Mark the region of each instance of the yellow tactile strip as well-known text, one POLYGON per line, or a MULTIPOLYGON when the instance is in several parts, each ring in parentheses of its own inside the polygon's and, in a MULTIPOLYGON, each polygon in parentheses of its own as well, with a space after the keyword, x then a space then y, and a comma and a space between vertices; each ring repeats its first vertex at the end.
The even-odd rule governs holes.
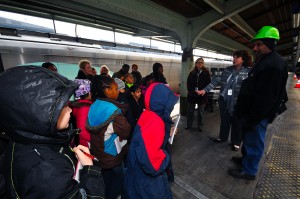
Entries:
MULTIPOLYGON (((272 140, 262 168, 262 171, 259 177, 260 178, 254 193, 254 198, 263 199, 267 198, 274 199, 280 199, 284 198, 293 199, 300 199, 300 121, 300 104, 298 99, 299 95, 291 94, 291 99, 289 103, 289 110, 284 113, 281 117, 274 122, 276 122, 271 129, 274 132, 268 132, 273 134, 272 140)), ((300 92, 300 89, 295 92, 300 92)))

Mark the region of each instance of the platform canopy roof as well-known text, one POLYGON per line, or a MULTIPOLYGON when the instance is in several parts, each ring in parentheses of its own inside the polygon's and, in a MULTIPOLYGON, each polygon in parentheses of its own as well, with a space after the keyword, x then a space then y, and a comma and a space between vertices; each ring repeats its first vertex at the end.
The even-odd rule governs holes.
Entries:
POLYGON ((106 27, 111 28, 116 31, 124 31, 136 36, 155 38, 180 43, 184 49, 190 46, 193 48, 203 48, 230 55, 233 51, 241 49, 251 50, 252 46, 251 39, 262 26, 269 25, 277 27, 280 32, 280 39, 277 46, 277 51, 289 62, 290 66, 294 66, 298 60, 300 52, 299 30, 300 14, 300 0, 49 0, 0 0, 0 10, 15 12, 65 21, 79 24, 90 25, 96 27, 106 27))

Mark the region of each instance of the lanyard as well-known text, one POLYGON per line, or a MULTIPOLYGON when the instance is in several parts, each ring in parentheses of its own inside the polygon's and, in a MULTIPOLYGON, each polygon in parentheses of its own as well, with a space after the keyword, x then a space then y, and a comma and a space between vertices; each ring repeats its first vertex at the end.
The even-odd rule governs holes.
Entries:
POLYGON ((199 77, 202 72, 202 70, 200 70, 197 74, 197 88, 198 86, 199 77))

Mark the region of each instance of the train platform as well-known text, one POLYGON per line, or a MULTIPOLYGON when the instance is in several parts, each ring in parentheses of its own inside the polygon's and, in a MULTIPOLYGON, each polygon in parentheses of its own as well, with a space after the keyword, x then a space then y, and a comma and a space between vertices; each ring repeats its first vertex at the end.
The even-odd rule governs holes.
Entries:
MULTIPOLYGON (((241 156, 240 151, 232 151, 229 140, 227 143, 214 143, 212 140, 218 137, 220 120, 218 108, 215 108, 214 112, 206 111, 204 117, 204 122, 203 131, 199 132, 196 128, 189 130, 184 129, 186 122, 186 117, 182 116, 178 127, 179 133, 175 136, 171 151, 172 160, 175 177, 175 181, 171 185, 174 199, 193 199, 197 198, 204 199, 210 198, 215 199, 232 199, 273 198, 300 198, 300 113, 300 88, 294 88, 297 81, 290 77, 288 80, 287 87, 289 100, 287 104, 288 110, 276 118, 274 122, 268 126, 265 145, 265 151, 260 163, 259 171, 254 181, 234 178, 228 174, 228 169, 235 168, 235 164, 231 160, 231 156, 241 156)), ((198 125, 194 123, 195 128, 198 125)), ((195 111, 195 118, 197 116, 195 111)))

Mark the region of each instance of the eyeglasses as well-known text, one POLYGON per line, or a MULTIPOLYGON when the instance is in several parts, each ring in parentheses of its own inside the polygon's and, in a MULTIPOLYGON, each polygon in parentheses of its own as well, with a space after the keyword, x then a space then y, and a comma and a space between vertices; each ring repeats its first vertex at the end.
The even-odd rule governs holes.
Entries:
POLYGON ((200 61, 196 62, 196 64, 201 63, 205 63, 203 61, 200 61))

